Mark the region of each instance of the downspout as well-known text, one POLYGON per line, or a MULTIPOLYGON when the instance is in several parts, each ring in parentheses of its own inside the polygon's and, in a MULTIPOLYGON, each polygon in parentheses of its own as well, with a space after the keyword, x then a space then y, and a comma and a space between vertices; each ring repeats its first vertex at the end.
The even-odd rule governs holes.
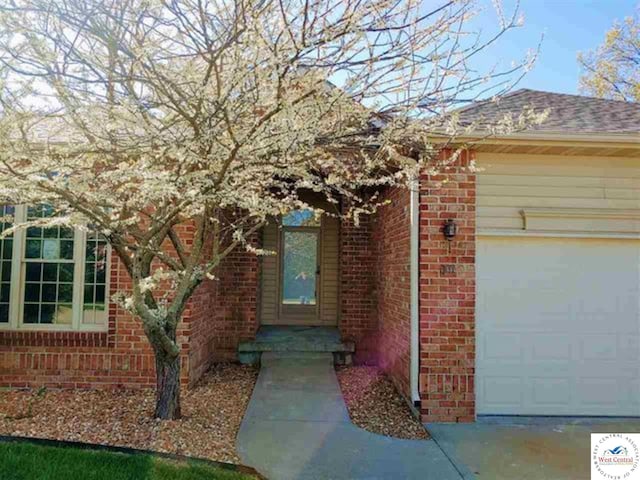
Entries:
POLYGON ((414 407, 420 407, 419 380, 419 286, 419 233, 420 229, 419 224, 420 194, 420 181, 419 176, 413 178, 410 183, 410 337, 410 380, 411 400, 414 407))

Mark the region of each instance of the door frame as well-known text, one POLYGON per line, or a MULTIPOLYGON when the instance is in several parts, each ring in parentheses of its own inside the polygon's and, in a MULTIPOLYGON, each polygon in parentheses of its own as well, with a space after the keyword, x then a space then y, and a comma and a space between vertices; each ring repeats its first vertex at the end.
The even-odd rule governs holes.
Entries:
POLYGON ((279 324, 290 325, 312 325, 320 323, 321 302, 322 294, 321 270, 322 260, 322 229, 323 223, 321 219, 319 226, 289 226, 279 225, 278 246, 277 256, 279 256, 278 267, 278 300, 277 313, 279 324), (306 305, 292 305, 286 306, 283 302, 283 297, 284 263, 285 259, 284 252, 284 237, 286 232, 308 232, 316 234, 316 269, 314 273, 315 277, 315 298, 316 302, 313 309, 306 305), (297 309, 294 307, 303 307, 297 309), (288 312, 285 310, 294 310, 288 312), (311 315, 309 311, 313 312, 311 315))

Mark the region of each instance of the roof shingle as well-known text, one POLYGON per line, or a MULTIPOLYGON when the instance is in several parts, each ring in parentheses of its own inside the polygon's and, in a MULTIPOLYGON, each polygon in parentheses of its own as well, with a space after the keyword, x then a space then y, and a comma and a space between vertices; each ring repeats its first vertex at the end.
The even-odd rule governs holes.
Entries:
POLYGON ((466 126, 476 121, 481 130, 483 125, 493 125, 507 114, 518 115, 527 105, 539 112, 549 109, 549 114, 544 123, 527 128, 527 132, 551 132, 567 134, 638 134, 640 140, 640 103, 611 100, 576 95, 555 93, 526 89, 521 89, 500 97, 497 101, 486 100, 471 105, 457 111, 461 124, 466 126))

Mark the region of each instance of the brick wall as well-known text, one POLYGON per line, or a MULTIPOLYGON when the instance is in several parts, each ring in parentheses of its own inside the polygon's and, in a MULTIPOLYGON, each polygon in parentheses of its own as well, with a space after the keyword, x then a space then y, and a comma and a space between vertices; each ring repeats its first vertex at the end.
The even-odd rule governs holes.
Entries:
MULTIPOLYGON (((50 332, 0 331, 0 386, 16 387, 41 386, 68 388, 118 388, 147 387, 155 385, 155 372, 154 357, 139 320, 112 304, 109 308, 108 331, 99 333, 79 332, 50 332)), ((130 288, 131 281, 121 263, 113 255, 110 277, 110 292, 130 288)), ((178 331, 178 339, 182 346, 182 382, 186 383, 188 370, 187 343, 190 312, 186 310, 185 319, 178 331)))
POLYGON ((419 385, 422 404, 422 419, 426 422, 459 422, 474 421, 475 411, 474 377, 475 369, 475 207, 476 179, 474 174, 465 169, 472 158, 472 153, 464 156, 442 176, 423 176, 421 180, 420 211, 420 364, 419 385), (441 228, 447 218, 453 218, 458 226, 458 235, 451 243, 444 239, 441 228), (450 266, 454 271, 443 271, 444 266, 450 266), (448 182, 439 186, 444 179, 448 182))
POLYGON ((377 341, 378 363, 388 374, 402 394, 410 399, 410 340, 411 336, 410 317, 410 302, 411 298, 410 281, 410 191, 402 188, 393 188, 386 191, 383 197, 391 203, 379 209, 372 219, 371 237, 373 258, 375 266, 375 292, 377 300, 377 324, 378 330, 377 341))
MULTIPOLYGON (((196 382, 212 362, 235 360, 237 356, 237 348, 239 341, 253 338, 258 328, 257 301, 259 293, 259 259, 255 254, 248 252, 242 246, 230 253, 221 263, 215 274, 216 278, 205 282, 195 293, 192 302, 194 311, 190 321, 190 383, 196 382)), ((255 235, 253 242, 254 246, 259 247, 259 236, 255 235)))
POLYGON ((362 216, 358 226, 352 220, 345 220, 341 223, 339 244, 340 248, 340 302, 339 329, 344 340, 356 341, 356 360, 361 363, 376 363, 377 335, 376 300, 375 287, 375 262, 371 237, 371 216, 362 216))

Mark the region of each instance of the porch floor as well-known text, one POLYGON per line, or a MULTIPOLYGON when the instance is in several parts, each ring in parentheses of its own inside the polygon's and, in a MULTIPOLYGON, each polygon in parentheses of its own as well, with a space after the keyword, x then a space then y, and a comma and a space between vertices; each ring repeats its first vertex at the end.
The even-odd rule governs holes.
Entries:
POLYGON ((264 352, 277 352, 281 353, 288 352, 294 353, 309 352, 316 352, 333 353, 337 363, 349 363, 355 348, 354 343, 341 341, 338 329, 333 327, 287 326, 261 326, 258 331, 255 340, 240 343, 238 350, 241 363, 259 363, 260 355, 264 352))

